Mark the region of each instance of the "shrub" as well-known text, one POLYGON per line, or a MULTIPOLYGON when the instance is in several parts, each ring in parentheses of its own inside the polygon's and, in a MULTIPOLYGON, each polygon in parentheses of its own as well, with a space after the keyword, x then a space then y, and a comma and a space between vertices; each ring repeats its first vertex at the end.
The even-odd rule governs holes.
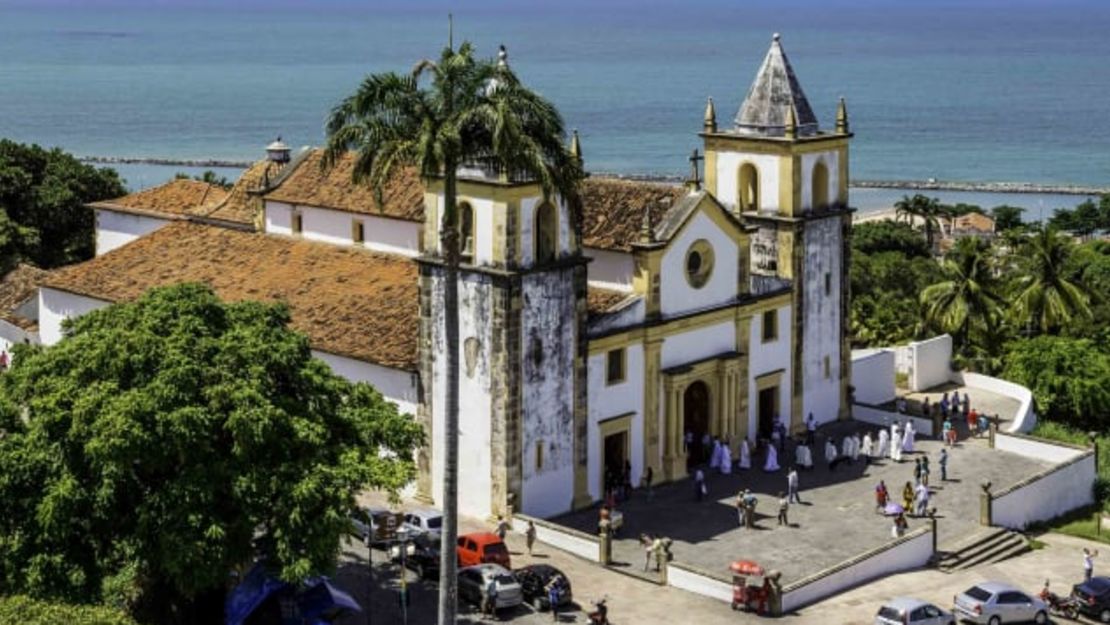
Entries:
POLYGON ((0 623, 18 623, 22 625, 56 625, 64 623, 66 625, 137 625, 134 621, 121 612, 102 606, 73 605, 34 600, 24 596, 14 596, 12 597, 0 597, 0 623))

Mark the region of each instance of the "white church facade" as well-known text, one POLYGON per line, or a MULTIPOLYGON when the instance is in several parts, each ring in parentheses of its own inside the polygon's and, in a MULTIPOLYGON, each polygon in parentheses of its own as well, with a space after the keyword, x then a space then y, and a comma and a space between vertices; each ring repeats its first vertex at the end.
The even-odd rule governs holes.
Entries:
POLYGON ((228 191, 193 181, 178 181, 90 207, 97 215, 97 258, 42 276, 37 295, 36 339, 48 345, 62 339, 62 320, 138 295, 152 287, 187 281, 206 281, 225 299, 283 300, 290 305, 294 327, 309 336, 315 354, 345 378, 369 382, 425 426, 428 446, 418 451, 418 494, 435 503, 441 490, 445 377, 444 315, 458 313, 460 326, 460 510, 480 518, 513 509, 548 518, 603 498, 605 473, 629 465, 636 485, 650 468, 656 484, 683 478, 700 457, 703 435, 728 440, 735 457, 741 439, 766 439, 775 416, 797 433, 809 413, 820 423, 849 417, 848 280, 848 123, 842 102, 832 129, 820 128, 776 37, 733 123, 720 126, 711 100, 703 117, 704 184, 696 172, 686 185, 590 178, 582 183, 580 206, 543 198, 538 185, 465 169, 458 187, 464 251, 457 312, 442 306, 444 269, 439 238, 443 201, 441 182, 402 171, 380 197, 350 182, 350 158, 323 171, 319 149, 292 154, 280 141, 228 191))

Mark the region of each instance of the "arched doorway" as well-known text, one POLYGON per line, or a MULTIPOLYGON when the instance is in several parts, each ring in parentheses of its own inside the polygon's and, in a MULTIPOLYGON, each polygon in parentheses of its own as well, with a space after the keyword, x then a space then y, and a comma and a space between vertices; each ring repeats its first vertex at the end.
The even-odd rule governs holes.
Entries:
POLYGON ((814 166, 812 174, 811 186, 812 198, 812 208, 815 210, 825 209, 828 204, 828 191, 829 177, 828 170, 823 161, 818 161, 814 166))
POLYGON ((698 381, 688 385, 683 397, 683 412, 684 418, 683 433, 690 442, 687 457, 687 463, 689 467, 708 462, 711 451, 711 445, 704 444, 704 438, 709 432, 710 402, 710 392, 708 387, 704 382, 698 381))

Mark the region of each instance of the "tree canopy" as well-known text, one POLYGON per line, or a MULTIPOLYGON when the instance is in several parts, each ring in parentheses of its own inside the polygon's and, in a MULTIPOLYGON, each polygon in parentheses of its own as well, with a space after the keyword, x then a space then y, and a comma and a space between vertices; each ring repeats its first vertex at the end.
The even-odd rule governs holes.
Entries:
POLYGON ((86 203, 121 196, 127 192, 114 169, 91 167, 59 149, 46 150, 36 145, 25 145, 0 139, 0 274, 5 273, 20 262, 29 262, 44 269, 88 259, 94 254, 94 216, 86 207, 86 203))
POLYGON ((65 339, 50 348, 18 346, 14 366, 0 382, 0 498, 6 510, 0 517, 0 588, 41 598, 119 604, 147 622, 210 622, 220 614, 224 586, 231 571, 261 557, 282 578, 292 582, 332 569, 358 493, 362 488, 399 489, 416 475, 410 452, 423 441, 420 427, 368 385, 348 383, 311 355, 307 338, 289 329, 289 311, 281 304, 222 303, 206 285, 182 285, 152 290, 134 303, 117 304, 67 322, 65 339))

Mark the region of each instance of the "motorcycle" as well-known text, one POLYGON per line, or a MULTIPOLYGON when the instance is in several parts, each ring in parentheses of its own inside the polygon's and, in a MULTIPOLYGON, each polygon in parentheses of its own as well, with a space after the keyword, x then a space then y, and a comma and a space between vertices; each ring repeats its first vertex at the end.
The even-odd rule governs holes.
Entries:
POLYGON ((1049 584, 1047 580, 1044 587, 1039 594, 1040 599, 1048 606, 1051 615, 1056 616, 1062 616, 1071 620, 1078 620, 1079 612, 1074 599, 1069 596, 1061 596, 1049 590, 1049 584))
POLYGON ((606 605, 606 599, 603 598, 594 602, 595 610, 587 614, 590 625, 610 625, 607 616, 608 609, 606 605))

